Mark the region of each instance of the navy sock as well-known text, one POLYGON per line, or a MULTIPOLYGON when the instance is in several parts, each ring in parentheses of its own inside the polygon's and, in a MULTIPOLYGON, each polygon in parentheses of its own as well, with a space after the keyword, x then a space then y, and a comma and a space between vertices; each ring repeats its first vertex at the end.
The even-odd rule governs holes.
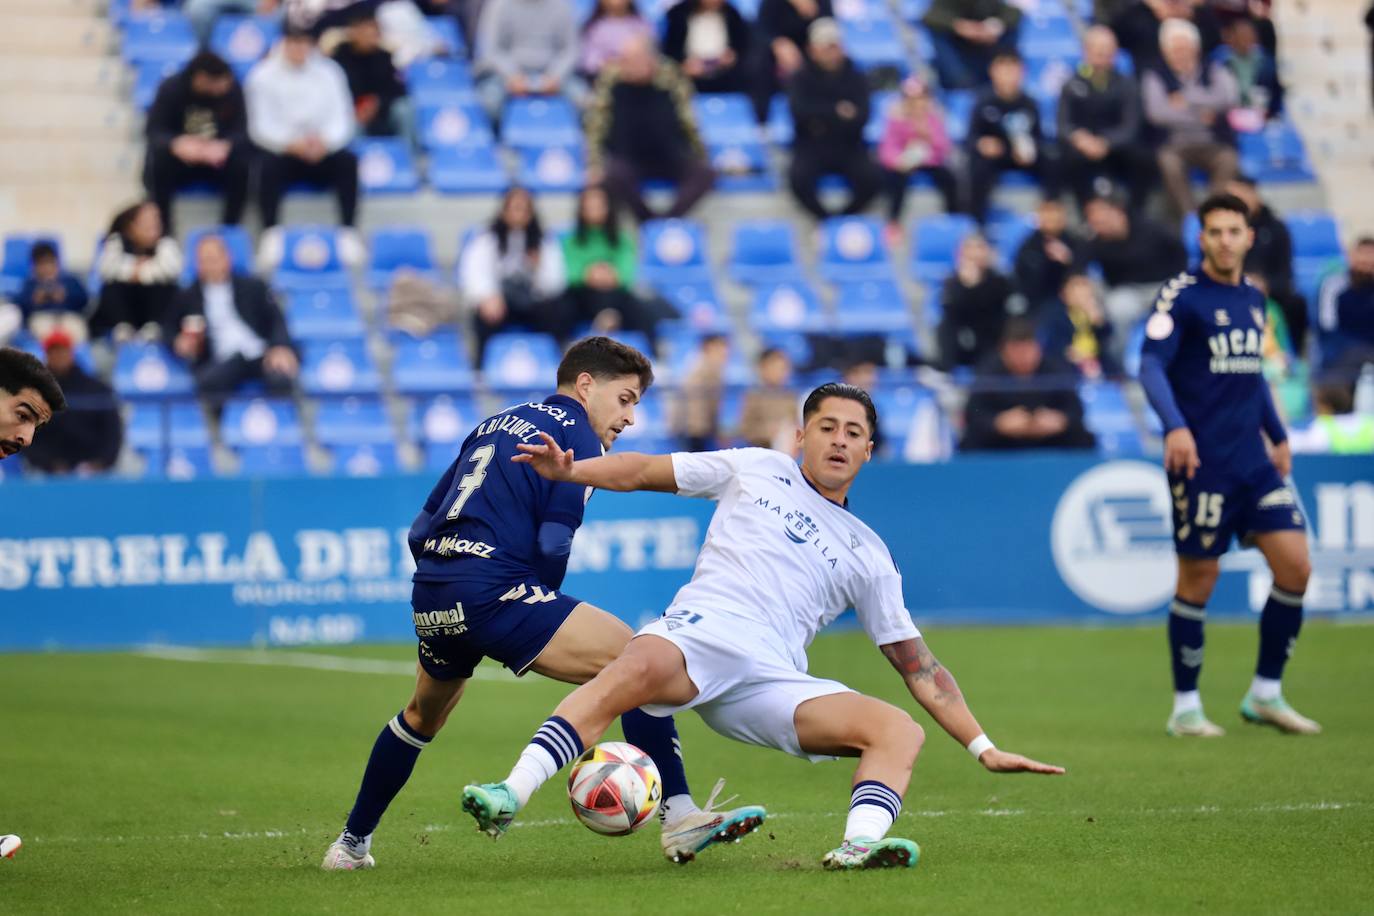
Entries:
POLYGON ((406 723, 403 713, 398 713, 380 732, 373 747, 354 806, 347 820, 346 831, 361 840, 375 830, 385 810, 407 781, 413 769, 420 752, 433 739, 417 732, 406 723))
POLYGON ((1275 680, 1280 680, 1293 645, 1301 629, 1303 618, 1303 596, 1285 591, 1274 586, 1261 614, 1259 652, 1256 674, 1260 677, 1275 680))
POLYGON ((681 746, 673 717, 653 717, 638 708, 622 714, 621 725, 626 741, 642 750, 652 758, 659 771, 665 799, 679 795, 690 794, 681 752, 681 746))
POLYGON ((1168 621, 1168 637, 1170 646, 1174 686, 1176 692, 1189 692, 1197 689, 1203 658, 1205 609, 1175 597, 1170 606, 1168 621))

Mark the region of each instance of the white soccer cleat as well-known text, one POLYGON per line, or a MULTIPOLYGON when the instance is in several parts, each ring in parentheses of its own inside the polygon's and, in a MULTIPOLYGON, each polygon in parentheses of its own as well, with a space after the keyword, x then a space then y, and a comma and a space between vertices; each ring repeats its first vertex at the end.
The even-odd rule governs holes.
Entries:
POLYGON ((374 868, 376 863, 369 851, 371 839, 367 838, 361 840, 342 834, 328 849, 321 865, 323 870, 357 870, 374 868))
MULTIPOLYGON (((737 842, 744 836, 758 829, 767 817, 765 809, 759 806, 745 806, 725 811, 715 811, 716 800, 724 786, 724 779, 719 779, 716 784, 703 809, 674 820, 672 824, 664 823, 661 839, 665 859, 678 864, 685 864, 694 860, 696 854, 716 843, 737 842)), ((731 796, 721 804, 728 803, 736 796, 731 796)))
POLYGON ((1200 708, 1195 708, 1176 713, 1171 715, 1166 725, 1166 734, 1175 737, 1201 737, 1208 738, 1225 736, 1225 730, 1219 726, 1207 719, 1200 708))
POLYGON ((1319 723, 1300 714, 1289 705, 1281 695, 1271 700, 1261 700, 1248 693, 1241 703, 1240 711, 1243 718, 1250 723, 1271 725, 1288 734, 1313 735, 1321 733, 1322 729, 1319 723))
POLYGON ((7 858, 12 859, 17 852, 23 847, 22 839, 17 835, 0 835, 0 858, 7 858))

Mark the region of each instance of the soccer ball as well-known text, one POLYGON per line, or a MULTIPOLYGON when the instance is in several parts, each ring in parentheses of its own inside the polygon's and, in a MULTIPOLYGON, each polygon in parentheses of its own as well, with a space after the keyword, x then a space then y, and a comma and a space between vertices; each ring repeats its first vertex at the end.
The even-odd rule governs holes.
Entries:
POLYGON ((652 760, 638 748, 625 742, 603 742, 586 751, 573 765, 569 778, 569 797, 573 811, 578 820, 594 832, 610 836, 628 835, 648 822, 658 809, 662 793, 660 774, 652 760))

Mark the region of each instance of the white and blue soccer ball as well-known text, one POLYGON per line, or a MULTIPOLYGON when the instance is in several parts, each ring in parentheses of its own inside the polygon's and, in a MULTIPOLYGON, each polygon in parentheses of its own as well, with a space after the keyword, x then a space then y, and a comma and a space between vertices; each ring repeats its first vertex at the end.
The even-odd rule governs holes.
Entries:
POLYGON ((569 797, 573 811, 578 820, 594 832, 609 836, 626 836, 646 824, 658 810, 662 795, 661 776, 652 760, 639 748, 624 742, 603 742, 586 751, 572 766, 569 778, 569 797))

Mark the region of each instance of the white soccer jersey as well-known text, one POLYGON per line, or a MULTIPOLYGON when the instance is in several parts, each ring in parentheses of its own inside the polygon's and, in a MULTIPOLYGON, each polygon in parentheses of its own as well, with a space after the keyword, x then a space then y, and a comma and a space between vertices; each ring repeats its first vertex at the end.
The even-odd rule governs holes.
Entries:
POLYGON ((674 453, 672 459, 679 495, 714 499, 718 504, 690 582, 678 592, 669 610, 723 612, 760 625, 778 636, 773 645, 785 651, 801 671, 806 671, 806 648, 819 630, 853 606, 865 631, 878 646, 920 636, 904 604, 900 575, 885 544, 869 527, 844 508, 824 498, 804 477, 790 456, 769 449, 749 448, 697 453, 674 453))

